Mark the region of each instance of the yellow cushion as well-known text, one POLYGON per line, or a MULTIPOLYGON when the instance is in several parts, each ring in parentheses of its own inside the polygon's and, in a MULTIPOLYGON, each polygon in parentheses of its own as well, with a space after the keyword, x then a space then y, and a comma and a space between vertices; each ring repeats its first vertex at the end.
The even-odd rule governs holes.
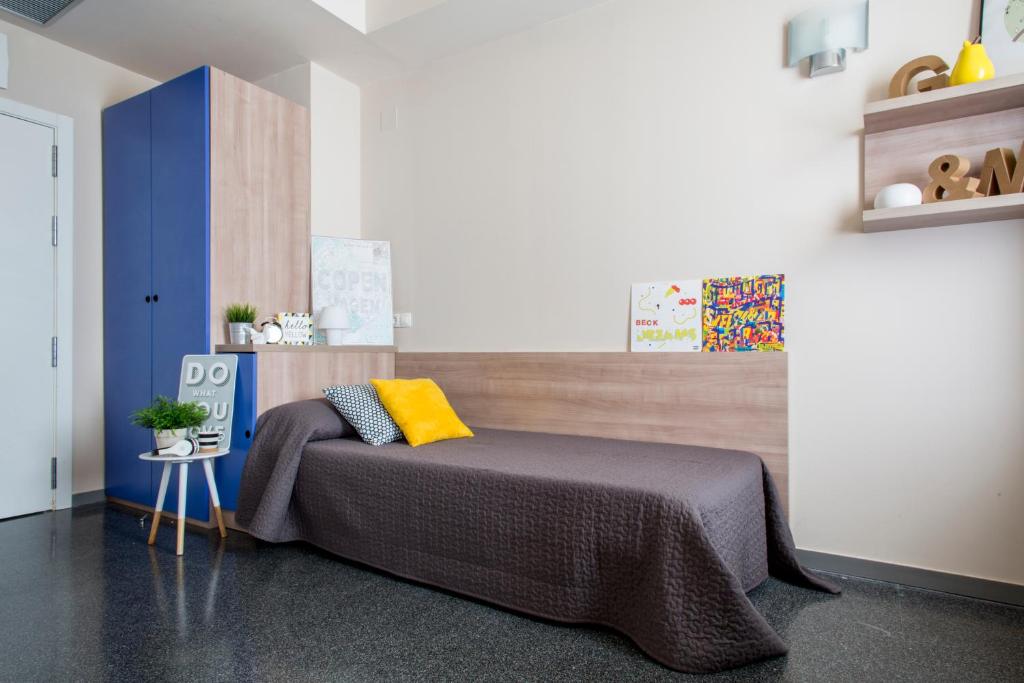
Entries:
POLYGON ((472 437, 473 433, 458 417, 438 385, 432 379, 399 379, 389 380, 371 379, 372 383, 382 404, 401 429, 408 442, 412 447, 448 439, 472 437))

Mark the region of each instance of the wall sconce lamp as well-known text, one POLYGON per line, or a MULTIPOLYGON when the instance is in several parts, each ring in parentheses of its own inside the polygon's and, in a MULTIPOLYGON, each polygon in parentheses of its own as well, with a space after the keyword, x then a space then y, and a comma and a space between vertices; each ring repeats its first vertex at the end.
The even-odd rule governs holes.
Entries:
POLYGON ((811 78, 845 70, 847 50, 862 51, 868 48, 868 26, 869 0, 841 0, 826 7, 805 11, 788 23, 788 66, 795 66, 804 59, 810 59, 809 74, 811 78))

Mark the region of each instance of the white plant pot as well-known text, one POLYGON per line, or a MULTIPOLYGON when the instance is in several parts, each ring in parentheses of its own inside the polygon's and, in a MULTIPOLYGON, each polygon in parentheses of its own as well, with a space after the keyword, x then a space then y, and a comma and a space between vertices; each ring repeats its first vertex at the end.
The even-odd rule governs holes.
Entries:
POLYGON ((186 438, 187 432, 186 428, 171 430, 153 430, 157 448, 161 449, 170 447, 182 440, 186 438))
POLYGON ((242 345, 249 344, 251 340, 251 336, 253 329, 251 323, 229 323, 229 336, 231 345, 242 345))

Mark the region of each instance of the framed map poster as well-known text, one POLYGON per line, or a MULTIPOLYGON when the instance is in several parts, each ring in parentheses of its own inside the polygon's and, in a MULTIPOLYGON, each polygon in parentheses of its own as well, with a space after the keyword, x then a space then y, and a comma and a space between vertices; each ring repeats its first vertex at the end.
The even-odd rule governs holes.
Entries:
POLYGON ((632 285, 631 302, 631 333, 630 350, 636 352, 692 352, 701 350, 702 337, 701 306, 701 280, 678 280, 636 284, 632 285))
MULTIPOLYGON (((393 345, 393 311, 390 242, 319 236, 312 236, 311 264, 313 320, 315 324, 323 307, 330 305, 340 305, 347 311, 350 328, 343 332, 343 345, 393 345)), ((323 343, 323 335, 317 330, 315 343, 323 343)))

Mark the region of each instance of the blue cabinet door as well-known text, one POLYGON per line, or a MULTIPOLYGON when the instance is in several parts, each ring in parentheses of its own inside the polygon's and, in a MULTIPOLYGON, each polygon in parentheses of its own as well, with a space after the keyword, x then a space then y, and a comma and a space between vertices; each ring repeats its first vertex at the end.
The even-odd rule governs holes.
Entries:
POLYGON ((145 93, 104 110, 102 117, 103 182, 104 342, 105 481, 107 495, 143 504, 152 504, 151 464, 138 460, 138 454, 154 447, 150 431, 129 424, 129 417, 132 412, 148 405, 152 399, 151 354, 152 305, 145 300, 152 292, 151 243, 151 192, 150 95, 145 93))
MULTIPOLYGON (((153 269, 153 291, 158 300, 153 305, 153 385, 155 393, 177 398, 181 363, 184 355, 210 353, 209 266, 209 68, 202 67, 170 81, 152 90, 151 134, 153 161, 152 181, 153 269)), ((201 466, 190 468, 187 499, 187 516, 204 521, 209 519, 208 494, 201 466)), ((177 497, 168 496, 166 510, 177 511, 177 497)), ((154 476, 154 496, 159 482, 154 476)))
POLYGON ((257 371, 257 358, 255 353, 239 353, 238 358, 230 453, 215 460, 215 473, 222 509, 232 511, 237 510, 237 502, 242 473, 254 435, 256 421, 257 371))

